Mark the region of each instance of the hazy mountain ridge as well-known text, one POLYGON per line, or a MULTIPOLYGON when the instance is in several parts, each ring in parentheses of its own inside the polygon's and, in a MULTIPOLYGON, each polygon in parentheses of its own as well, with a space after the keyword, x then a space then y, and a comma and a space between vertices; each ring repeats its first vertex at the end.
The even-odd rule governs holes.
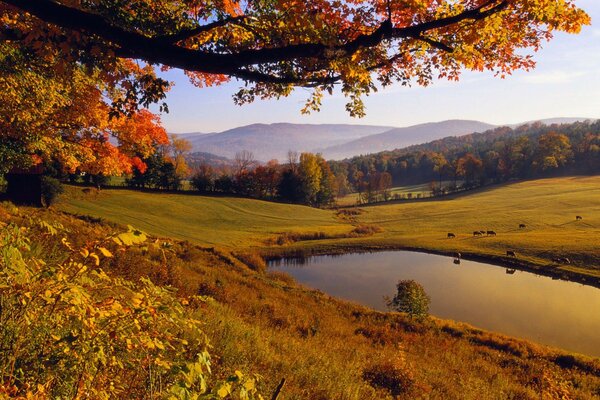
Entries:
POLYGON ((256 124, 235 128, 218 133, 206 134, 183 134, 179 135, 192 143, 194 151, 206 152, 230 158, 234 157, 236 152, 243 150, 250 150, 258 160, 266 161, 272 159, 286 160, 288 150, 300 151, 315 151, 320 148, 340 144, 363 137, 383 132, 392 128, 387 126, 331 124, 317 125, 281 123, 275 124, 256 124))
MULTIPOLYGON (((182 133, 177 135, 186 139, 192 143, 193 152, 210 153, 220 157, 234 158, 237 151, 250 150, 257 160, 264 161, 272 159, 286 160, 288 150, 299 151, 321 152, 328 159, 342 159, 358 155, 389 151, 425 143, 451 136, 461 136, 492 129, 499 126, 479 121, 467 120, 448 120, 397 128, 385 126, 341 124, 294 124, 290 123, 254 124, 230 129, 222 132, 204 133, 182 133)), ((589 118, 553 118, 522 123, 501 125, 514 127, 537 122, 545 124, 558 124, 589 120, 589 118)))
POLYGON ((359 139, 343 144, 322 149, 322 153, 329 159, 340 159, 362 154, 376 153, 381 151, 397 149, 438 139, 449 136, 455 136, 469 134, 476 132, 485 131, 493 128, 496 126, 479 121, 461 120, 449 120, 447 121, 421 124, 402 128, 395 128, 385 132, 359 139))

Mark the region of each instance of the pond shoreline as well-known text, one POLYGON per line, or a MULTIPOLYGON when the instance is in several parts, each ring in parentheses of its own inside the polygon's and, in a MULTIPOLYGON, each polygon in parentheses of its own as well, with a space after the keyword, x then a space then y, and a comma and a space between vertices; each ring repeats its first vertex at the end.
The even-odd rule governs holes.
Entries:
MULTIPOLYGON (((392 251, 405 251, 451 257, 455 256, 454 252, 412 246, 390 245, 354 246, 350 245, 342 247, 338 246, 322 247, 324 248, 312 247, 297 249, 282 249, 278 251, 272 247, 264 249, 261 255, 266 262, 292 258, 307 258, 315 256, 331 256, 392 251)), ((600 289, 600 277, 559 269, 559 266, 534 264, 514 258, 477 253, 461 252, 461 259, 532 273, 554 279, 573 282, 600 289)))

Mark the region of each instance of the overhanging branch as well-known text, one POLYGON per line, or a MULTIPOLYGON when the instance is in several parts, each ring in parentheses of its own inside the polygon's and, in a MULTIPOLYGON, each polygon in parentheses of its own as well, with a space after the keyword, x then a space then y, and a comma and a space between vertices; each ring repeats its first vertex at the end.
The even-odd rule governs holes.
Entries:
POLYGON ((253 66, 310 58, 317 58, 324 61, 354 54, 361 49, 377 46, 387 39, 414 39, 424 41, 430 45, 441 50, 451 52, 453 48, 443 43, 427 37, 426 33, 452 26, 466 20, 482 20, 505 9, 509 4, 509 0, 491 0, 478 7, 452 16, 424 22, 405 27, 394 27, 389 19, 381 23, 372 33, 360 35, 347 43, 331 46, 320 43, 309 43, 276 47, 265 47, 226 54, 186 48, 177 44, 186 39, 219 26, 237 22, 245 17, 233 17, 170 35, 158 37, 150 37, 111 24, 100 15, 64 5, 54 0, 0 0, 31 14, 44 21, 71 30, 82 32, 102 38, 118 49, 117 54, 122 57, 143 59, 151 63, 162 64, 190 71, 227 75, 250 81, 258 82, 306 85, 321 81, 313 77, 281 77, 249 70, 253 66))

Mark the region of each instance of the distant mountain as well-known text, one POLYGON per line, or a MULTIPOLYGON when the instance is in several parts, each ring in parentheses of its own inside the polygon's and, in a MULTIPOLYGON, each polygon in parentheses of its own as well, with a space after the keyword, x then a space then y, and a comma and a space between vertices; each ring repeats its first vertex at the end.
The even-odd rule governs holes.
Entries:
MULTIPOLYGON (((361 155, 393 150, 424 143, 450 136, 459 136, 488 130, 496 126, 484 122, 468 120, 450 120, 439 122, 422 124, 400 128, 381 126, 341 124, 325 124, 321 125, 284 123, 266 124, 253 124, 215 133, 189 133, 177 134, 192 143, 193 151, 233 159, 236 153, 242 150, 250 150, 258 161, 267 161, 271 159, 285 160, 289 150, 298 151, 322 152, 326 159, 341 159, 361 155)), ((504 126, 516 127, 537 122, 547 125, 554 124, 564 124, 588 120, 590 118, 551 118, 504 126)), ((228 161, 212 159, 208 157, 205 162, 212 165, 228 165, 228 161)))
POLYGON ((421 124, 402 128, 396 128, 377 134, 372 135, 345 143, 320 149, 326 159, 341 159, 357 155, 381 152, 381 151, 397 149, 427 142, 449 136, 456 136, 485 131, 496 126, 484 122, 465 120, 449 120, 447 121, 421 124))
POLYGON ((206 134, 196 133, 178 134, 193 144, 193 151, 205 152, 230 158, 234 158, 236 152, 243 150, 250 150, 258 160, 265 161, 272 159, 285 160, 289 150, 301 152, 306 151, 314 152, 319 149, 344 143, 364 137, 384 132, 392 128, 388 126, 379 126, 340 124, 326 124, 322 125, 279 123, 273 124, 254 124, 228 130, 223 132, 206 134))

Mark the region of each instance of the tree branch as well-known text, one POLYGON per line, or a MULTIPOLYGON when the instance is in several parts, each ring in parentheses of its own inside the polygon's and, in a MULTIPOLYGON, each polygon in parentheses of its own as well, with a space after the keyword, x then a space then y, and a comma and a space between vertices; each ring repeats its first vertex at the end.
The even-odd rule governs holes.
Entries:
POLYGON ((238 17, 234 17, 170 35, 154 38, 113 25, 99 15, 64 5, 54 0, 0 0, 31 14, 44 21, 64 28, 98 36, 119 48, 118 53, 120 57, 144 59, 150 63, 160 64, 192 71, 227 75, 250 81, 272 83, 296 84, 309 83, 306 78, 281 77, 247 70, 247 68, 256 65, 282 62, 305 58, 318 58, 324 61, 355 54, 359 49, 378 46, 385 39, 415 39, 424 41, 432 46, 445 51, 452 51, 451 47, 423 36, 428 32, 452 26, 466 20, 481 20, 501 11, 508 7, 510 0, 491 0, 476 8, 462 12, 454 16, 442 18, 405 27, 394 27, 388 18, 370 34, 363 34, 344 44, 331 46, 320 43, 309 43, 269 48, 265 47, 237 52, 228 54, 189 49, 176 44, 183 40, 205 31, 237 21, 238 17))
POLYGON ((230 23, 234 23, 238 22, 247 18, 247 16, 239 16, 231 17, 196 27, 188 30, 184 30, 175 34, 154 37, 153 39, 163 42, 168 43, 175 44, 179 42, 193 37, 216 28, 225 26, 230 23))

